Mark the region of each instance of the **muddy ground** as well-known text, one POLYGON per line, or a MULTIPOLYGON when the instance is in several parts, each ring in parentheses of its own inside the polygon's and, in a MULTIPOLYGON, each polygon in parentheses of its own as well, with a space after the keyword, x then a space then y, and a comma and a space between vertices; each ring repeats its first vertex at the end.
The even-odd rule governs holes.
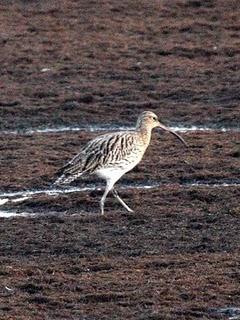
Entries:
MULTIPOLYGON (((182 133, 190 147, 187 151, 174 138, 165 133, 154 132, 151 145, 143 161, 119 182, 121 195, 134 210, 133 214, 126 213, 111 196, 107 200, 105 217, 99 216, 99 200, 103 191, 83 192, 50 196, 42 194, 18 203, 8 202, 0 210, 35 213, 35 218, 17 217, 0 220, 0 320, 47 319, 139 319, 143 320, 168 319, 228 319, 234 314, 217 312, 220 308, 240 307, 240 228, 239 181, 240 133, 236 131, 222 132, 198 132, 182 133), (214 183, 237 182, 236 186, 226 187, 192 186, 187 184, 196 181, 214 183), (150 189, 123 189, 129 185, 161 182, 163 186, 150 189)), ((117 125, 132 125, 141 110, 155 110, 166 124, 194 125, 198 124, 239 129, 240 68, 239 1, 115 1, 0 1, 1 78, 0 115, 0 192, 48 188, 54 180, 56 171, 79 150, 82 145, 98 133, 80 132, 17 134, 2 132, 68 125, 110 124, 117 125)), ((76 182, 72 185, 102 184, 93 177, 76 182)))

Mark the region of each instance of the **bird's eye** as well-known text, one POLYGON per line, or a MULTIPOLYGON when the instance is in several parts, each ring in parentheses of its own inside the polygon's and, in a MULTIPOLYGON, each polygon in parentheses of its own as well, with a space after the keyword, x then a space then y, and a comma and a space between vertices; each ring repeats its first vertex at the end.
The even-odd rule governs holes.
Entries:
POLYGON ((153 120, 156 121, 157 121, 157 117, 153 117, 153 120))

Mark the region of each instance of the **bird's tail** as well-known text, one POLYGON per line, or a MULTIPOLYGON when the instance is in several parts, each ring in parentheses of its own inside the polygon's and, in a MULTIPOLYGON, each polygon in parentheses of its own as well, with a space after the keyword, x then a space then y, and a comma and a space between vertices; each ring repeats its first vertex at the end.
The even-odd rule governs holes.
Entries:
POLYGON ((79 175, 77 176, 71 174, 65 173, 63 174, 58 178, 57 179, 53 184, 55 186, 60 186, 69 184, 76 179, 79 175))

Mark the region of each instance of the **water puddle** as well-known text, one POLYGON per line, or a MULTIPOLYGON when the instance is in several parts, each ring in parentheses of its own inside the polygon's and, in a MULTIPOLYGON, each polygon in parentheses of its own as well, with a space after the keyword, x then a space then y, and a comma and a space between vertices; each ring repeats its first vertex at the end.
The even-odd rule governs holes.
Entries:
MULTIPOLYGON (((5 131, 1 131, 0 134, 12 134, 19 135, 17 134, 27 135, 38 134, 36 133, 42 134, 53 133, 76 132, 80 131, 91 132, 114 131, 132 130, 136 127, 124 126, 119 126, 115 125, 111 126, 103 125, 104 126, 94 125, 88 126, 61 126, 57 127, 37 128, 25 129, 21 130, 5 131)), ((231 127, 204 126, 200 126, 192 125, 194 126, 173 125, 168 127, 177 132, 193 132, 197 131, 210 132, 240 132, 240 128, 235 127, 229 128, 231 127)))

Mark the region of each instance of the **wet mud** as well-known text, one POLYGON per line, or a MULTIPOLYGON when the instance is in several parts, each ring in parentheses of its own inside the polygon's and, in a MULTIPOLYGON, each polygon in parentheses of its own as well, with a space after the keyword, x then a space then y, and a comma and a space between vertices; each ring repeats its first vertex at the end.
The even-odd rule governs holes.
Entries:
MULTIPOLYGON (((50 195, 42 193, 18 202, 9 201, 0 205, 0 211, 33 215, 22 217, 0 218, 0 319, 8 320, 43 319, 139 319, 143 320, 208 319, 230 319, 240 307, 240 207, 239 203, 240 193, 240 133, 236 131, 194 131, 181 133, 189 145, 187 150, 171 135, 154 130, 151 144, 142 162, 118 182, 120 195, 135 212, 127 214, 111 195, 107 198, 105 217, 99 216, 99 203, 104 187, 103 183, 94 177, 86 177, 71 184, 80 187, 97 185, 97 190, 50 195), (215 184, 227 182, 234 185, 213 187, 191 184, 195 182, 215 184), (131 185, 161 184, 150 189, 127 188, 131 185)), ((0 2, 1 48, 0 147, 0 194, 25 190, 48 189, 56 177, 57 170, 67 161, 72 158, 87 141, 100 133, 86 131, 13 134, 3 132, 60 126, 115 125, 121 126, 134 125, 137 116, 142 110, 153 109, 167 125, 211 125, 215 127, 239 128, 239 63, 240 59, 239 36, 238 1, 105 1, 63 1, 19 1, 0 2)))

